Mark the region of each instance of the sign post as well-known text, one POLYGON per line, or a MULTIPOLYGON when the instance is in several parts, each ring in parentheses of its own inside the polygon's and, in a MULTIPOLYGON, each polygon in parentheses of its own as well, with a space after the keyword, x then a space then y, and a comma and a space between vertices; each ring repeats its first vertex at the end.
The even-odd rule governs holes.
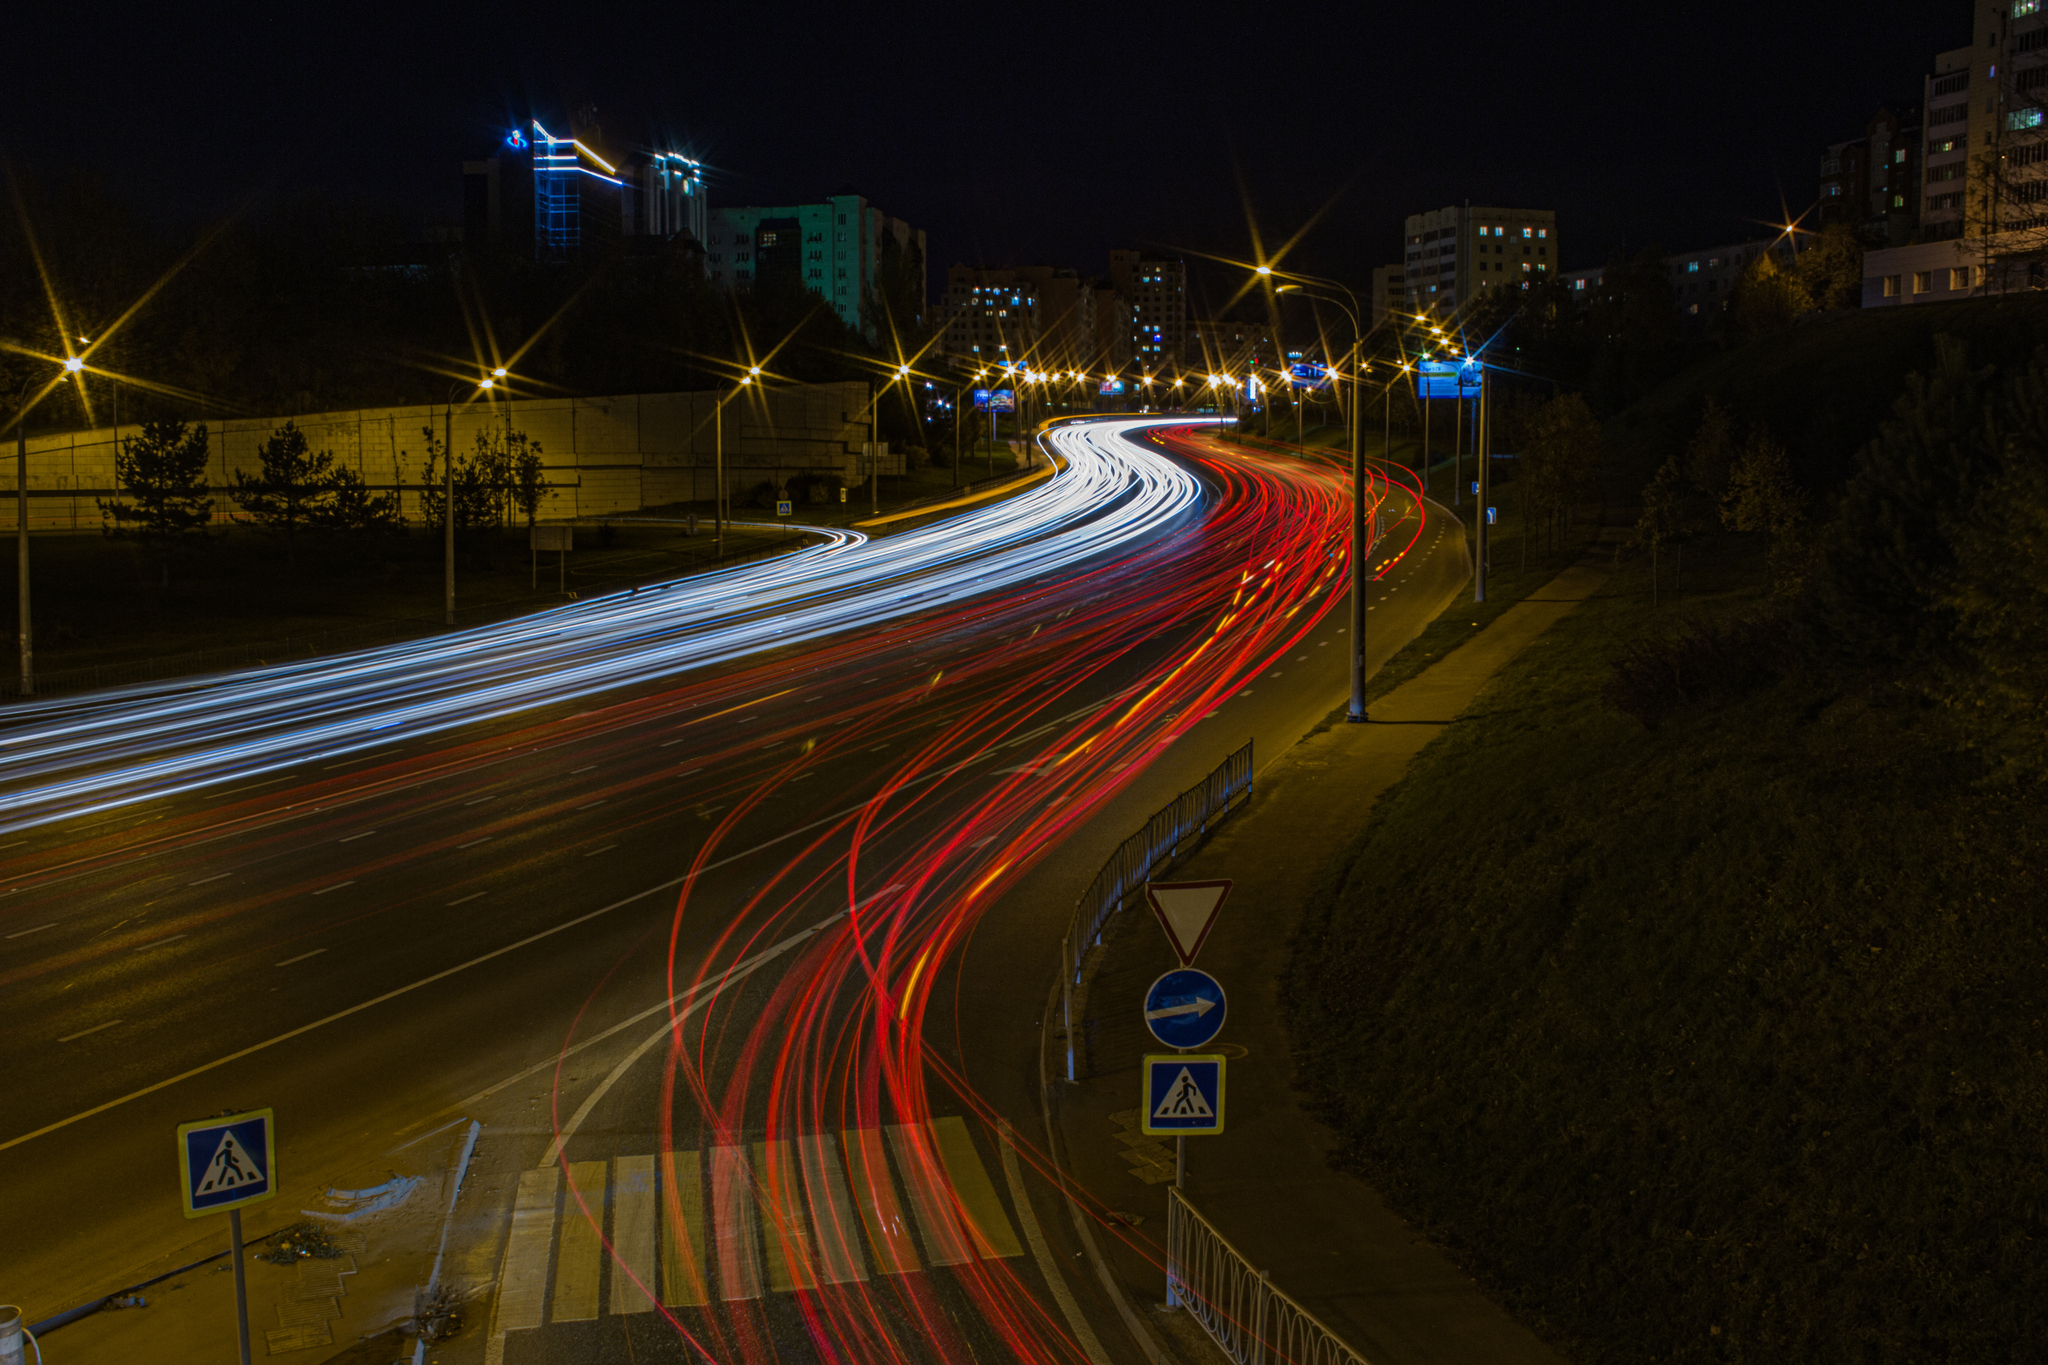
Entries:
POLYGON ((177 1128, 183 1207, 188 1220, 224 1211, 230 1214, 230 1233, 241 1365, 252 1365, 240 1211, 242 1206, 276 1197, 273 1111, 266 1108, 182 1124, 177 1128))

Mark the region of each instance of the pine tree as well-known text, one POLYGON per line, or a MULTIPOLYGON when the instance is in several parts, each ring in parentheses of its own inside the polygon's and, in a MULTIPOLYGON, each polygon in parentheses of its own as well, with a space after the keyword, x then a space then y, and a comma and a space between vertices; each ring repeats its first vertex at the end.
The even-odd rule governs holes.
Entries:
POLYGON ((121 439, 115 456, 117 491, 115 500, 96 499, 108 536, 136 538, 152 546, 159 554, 164 586, 169 586, 169 554, 177 548, 203 540, 213 515, 207 472, 209 437, 205 423, 190 427, 182 421, 145 421, 138 436, 121 439))
POLYGON ((320 523, 322 511, 334 496, 336 471, 331 451, 312 452, 304 435, 289 421, 266 441, 259 453, 261 473, 253 478, 236 469, 231 497, 260 527, 284 540, 288 562, 295 564, 297 536, 302 528, 320 523))

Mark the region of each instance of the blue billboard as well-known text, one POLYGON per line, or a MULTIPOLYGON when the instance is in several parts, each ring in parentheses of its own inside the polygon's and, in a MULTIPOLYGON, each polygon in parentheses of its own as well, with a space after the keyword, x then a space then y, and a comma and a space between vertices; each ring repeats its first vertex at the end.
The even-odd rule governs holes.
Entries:
POLYGON ((1317 362, 1298 361, 1290 365, 1289 370, 1291 386, 1297 388, 1323 389, 1330 386, 1330 378, 1327 366, 1317 362))
POLYGON ((1124 380, 1118 378, 1111 378, 1101 381, 1099 388, 1099 396, 1121 397, 1125 392, 1124 380))
POLYGON ((972 390, 974 405, 978 411, 1015 412, 1014 391, 1009 389, 993 389, 977 388, 972 390))
POLYGON ((1424 399, 1450 399, 1475 397, 1479 394, 1481 366, 1471 361, 1422 360, 1417 366, 1418 396, 1424 399))

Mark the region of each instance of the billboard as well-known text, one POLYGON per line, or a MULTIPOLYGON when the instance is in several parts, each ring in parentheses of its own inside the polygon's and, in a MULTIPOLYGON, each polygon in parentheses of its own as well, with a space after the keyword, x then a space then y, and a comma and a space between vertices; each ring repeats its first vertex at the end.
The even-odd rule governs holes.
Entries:
POLYGON ((995 389, 977 388, 972 390, 974 405, 978 411, 1015 412, 1014 391, 1009 389, 995 389))
POLYGON ((1124 395, 1125 391, 1124 381, 1119 378, 1110 378, 1102 381, 1099 387, 1099 396, 1119 397, 1124 395))
POLYGON ((1418 396, 1424 399, 1449 399, 1477 397, 1480 386, 1480 365, 1470 361, 1424 360, 1417 363, 1418 396))
POLYGON ((1297 361, 1290 365, 1289 369, 1291 386, 1297 388, 1325 389, 1329 387, 1331 382, 1327 366, 1318 362, 1297 361))

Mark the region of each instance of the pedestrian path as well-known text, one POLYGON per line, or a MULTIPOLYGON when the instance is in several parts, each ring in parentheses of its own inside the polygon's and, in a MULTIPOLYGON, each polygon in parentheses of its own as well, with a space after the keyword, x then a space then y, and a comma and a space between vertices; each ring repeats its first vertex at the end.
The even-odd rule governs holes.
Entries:
POLYGON ((553 1164, 520 1175, 493 1313, 492 1341, 549 1326, 672 1308, 706 1308, 1022 1254, 1022 1246, 966 1120, 951 1115, 925 1122, 553 1164))

